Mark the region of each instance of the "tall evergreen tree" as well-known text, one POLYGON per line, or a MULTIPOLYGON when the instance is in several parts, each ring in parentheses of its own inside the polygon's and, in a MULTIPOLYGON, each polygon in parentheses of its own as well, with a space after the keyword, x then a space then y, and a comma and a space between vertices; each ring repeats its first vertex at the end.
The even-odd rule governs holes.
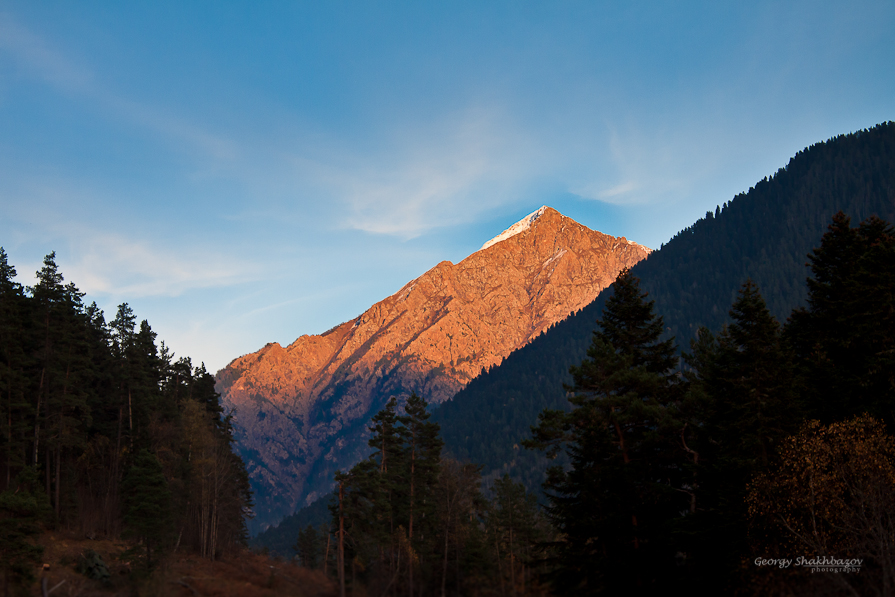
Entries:
POLYGON ((571 469, 551 468, 545 487, 549 498, 548 514, 565 539, 557 545, 559 568, 554 579, 559 588, 585 593, 614 592, 632 593, 653 590, 658 579, 665 577, 674 555, 665 541, 662 527, 682 509, 681 499, 673 488, 680 475, 674 438, 679 429, 674 406, 679 397, 681 383, 673 370, 676 364, 674 339, 660 340, 663 330, 662 318, 654 313, 653 305, 640 290, 638 279, 625 269, 614 283, 614 293, 607 302, 586 359, 578 367, 572 367, 571 411, 548 410, 542 413, 526 447, 544 449, 553 456, 563 448, 571 460, 571 469))
POLYGON ((153 566, 153 549, 157 552, 163 549, 173 534, 173 523, 170 491, 158 459, 146 449, 142 449, 137 454, 123 481, 122 488, 125 514, 124 518, 126 526, 133 535, 141 541, 145 549, 147 569, 153 566))
MULTIPOLYGON (((405 448, 404 463, 405 486, 408 503, 407 524, 409 545, 413 555, 428 546, 424 542, 433 540, 436 502, 434 494, 440 463, 441 450, 443 443, 439 435, 439 426, 428 421, 430 415, 427 410, 427 402, 413 392, 405 404, 405 415, 399 417, 405 448)), ((414 565, 411 559, 408 571, 409 590, 412 595, 414 591, 414 565)))
MULTIPOLYGON (((35 306, 34 332, 36 336, 34 345, 38 347, 38 360, 40 364, 40 375, 34 403, 34 417, 31 465, 37 468, 40 449, 47 447, 42 443, 46 438, 46 424, 48 417, 48 401, 51 386, 60 376, 60 366, 55 349, 60 336, 60 326, 59 322, 65 298, 65 290, 63 284, 63 277, 55 261, 55 251, 44 257, 43 267, 36 273, 38 282, 31 290, 35 306)), ((49 493, 49 468, 44 466, 47 480, 47 493, 49 493)))
POLYGON ((498 573, 502 585, 507 581, 510 586, 510 593, 514 596, 524 592, 528 575, 526 569, 531 564, 534 547, 545 540, 539 507, 535 495, 527 492, 522 484, 513 481, 505 475, 492 484, 493 499, 488 511, 487 526, 489 536, 488 543, 494 546, 495 555, 498 561, 498 573))
POLYGON ((339 498, 330 505, 334 528, 338 529, 343 562, 351 567, 352 583, 358 567, 369 571, 367 577, 384 586, 406 585, 407 592, 418 593, 424 590, 425 583, 431 584, 435 578, 432 555, 437 548, 436 540, 439 533, 437 484, 441 467, 441 442, 438 425, 430 422, 426 401, 414 393, 407 399, 403 415, 397 415, 397 402, 393 397, 374 418, 370 428, 374 435, 369 442, 374 451, 369 458, 357 464, 347 473, 338 473, 336 479, 339 489, 339 498))
POLYGON ((742 287, 730 311, 731 323, 715 338, 704 329, 691 345, 692 353, 686 357, 692 369, 690 395, 702 397, 702 411, 693 425, 700 428, 693 446, 701 457, 697 480, 698 511, 687 526, 693 534, 688 550, 705 590, 710 592, 735 582, 740 560, 747 553, 746 532, 747 511, 743 498, 749 478, 768 467, 785 437, 797 430, 802 414, 792 383, 791 354, 782 338, 779 324, 769 311, 756 285, 750 279, 742 287))
POLYGON ((4 249, 0 246, 0 414, 3 418, 0 422, 0 448, 3 459, 0 469, 4 471, 0 483, 4 489, 9 487, 16 470, 21 470, 29 460, 26 454, 28 419, 32 407, 27 399, 26 350, 26 329, 23 322, 28 319, 27 312, 28 306, 22 286, 13 280, 18 273, 10 263, 4 249))
POLYGON ((49 506, 46 496, 41 487, 36 471, 29 466, 22 470, 8 489, 0 493, 0 571, 3 575, 4 596, 10 595, 10 588, 18 588, 33 580, 33 566, 38 563, 43 551, 42 547, 32 542, 32 538, 41 531, 41 522, 49 512, 49 506))
POLYGON ((316 528, 312 525, 308 525, 299 532, 295 548, 302 566, 311 569, 317 569, 319 566, 322 544, 321 537, 316 528))
POLYGON ((891 225, 873 216, 854 228, 850 224, 850 219, 840 211, 834 218, 820 245, 809 257, 811 275, 808 279, 808 307, 794 311, 786 332, 796 352, 799 391, 807 398, 810 415, 828 423, 867 412, 884 420, 890 429, 895 429, 895 411, 891 406, 895 400, 895 308, 895 233, 891 225))

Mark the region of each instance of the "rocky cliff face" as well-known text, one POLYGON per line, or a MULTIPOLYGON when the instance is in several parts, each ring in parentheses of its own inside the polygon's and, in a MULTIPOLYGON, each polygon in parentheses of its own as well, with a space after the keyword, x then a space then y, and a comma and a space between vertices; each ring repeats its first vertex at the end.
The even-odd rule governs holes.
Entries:
POLYGON ((286 348, 275 343, 237 359, 217 374, 218 389, 226 406, 237 408, 236 435, 256 492, 256 515, 252 530, 260 530, 329 490, 334 469, 347 468, 366 455, 366 424, 392 394, 404 398, 413 390, 433 404, 447 400, 483 369, 500 363, 506 356, 560 320, 592 301, 601 290, 613 282, 619 271, 643 259, 650 250, 635 243, 591 230, 545 206, 504 232, 458 264, 444 261, 357 317, 319 336, 302 336, 286 348))

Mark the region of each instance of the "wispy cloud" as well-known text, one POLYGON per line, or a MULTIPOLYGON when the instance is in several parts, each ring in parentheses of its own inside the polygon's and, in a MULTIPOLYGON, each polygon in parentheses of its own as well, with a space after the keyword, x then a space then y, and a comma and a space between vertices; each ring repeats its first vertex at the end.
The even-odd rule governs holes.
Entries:
POLYGON ((638 187, 637 183, 633 181, 628 181, 607 189, 598 192, 600 198, 606 199, 628 194, 637 189, 638 187))
POLYGON ((81 235, 82 240, 72 253, 73 264, 67 266, 69 278, 77 280, 81 289, 91 295, 104 295, 139 298, 150 296, 177 296, 191 289, 230 286, 258 279, 258 271, 246 263, 202 249, 184 255, 181 250, 171 250, 150 242, 130 239, 116 234, 95 233, 81 235))
MULTIPOLYGON (((10 240, 21 250, 38 245, 40 251, 56 248, 65 279, 75 281, 79 288, 92 296, 124 297, 128 299, 158 296, 177 296, 194 289, 232 286, 261 279, 267 273, 265 267, 241 257, 235 249, 221 244, 210 246, 195 240, 164 240, 156 226, 142 226, 134 222, 113 227, 126 232, 117 232, 102 228, 103 219, 99 217, 95 207, 88 207, 98 194, 72 189, 63 181, 44 183, 11 190, 0 187, 0 203, 7 207, 3 211, 7 230, 16 232, 10 240), (84 218, 84 213, 98 217, 84 218)), ((30 265, 21 272, 34 271, 30 265)))
POLYGON ((705 149, 718 140, 708 131, 702 130, 697 123, 693 123, 695 131, 663 130, 649 130, 649 122, 627 122, 623 125, 609 124, 606 140, 608 151, 607 159, 600 169, 593 168, 603 180, 586 180, 570 187, 570 191, 580 196, 620 205, 635 205, 656 204, 680 199, 682 195, 690 190, 714 165, 707 157, 705 149), (618 182, 607 184, 607 178, 618 182))
POLYGON ((112 90, 97 77, 91 68, 68 56, 45 39, 17 22, 8 14, 0 13, 0 50, 11 56, 26 72, 60 92, 86 101, 107 114, 153 132, 166 138, 180 148, 184 146, 192 148, 198 156, 220 161, 233 160, 238 154, 238 144, 231 139, 203 129, 180 116, 125 96, 112 90))
POLYGON ((472 109, 464 113, 448 117, 437 123, 416 124, 412 133, 395 133, 376 151, 358 155, 349 150, 332 152, 324 156, 296 159, 295 163, 302 176, 311 179, 340 206, 340 227, 406 238, 414 237, 436 228, 471 222, 484 211, 507 202, 514 191, 531 180, 536 155, 535 144, 518 128, 494 110, 472 109))
POLYGON ((71 92, 84 92, 93 82, 93 74, 89 71, 50 46, 44 39, 19 24, 7 14, 0 13, 0 49, 12 54, 24 67, 44 81, 60 89, 71 92))

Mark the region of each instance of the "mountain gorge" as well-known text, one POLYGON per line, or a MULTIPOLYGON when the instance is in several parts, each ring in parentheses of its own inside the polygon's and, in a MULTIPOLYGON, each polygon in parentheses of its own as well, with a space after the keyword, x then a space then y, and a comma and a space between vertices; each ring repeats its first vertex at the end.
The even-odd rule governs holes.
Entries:
POLYGON ((357 317, 318 336, 303 335, 286 348, 274 343, 235 360, 217 374, 217 388, 226 407, 237 409, 235 428, 238 445, 246 463, 256 495, 256 531, 329 491, 334 470, 351 466, 366 454, 366 423, 392 394, 404 398, 414 391, 436 405, 450 398, 483 371, 500 364, 513 351, 531 342, 552 326, 593 301, 596 296, 613 282, 619 271, 644 259, 651 251, 633 242, 594 231, 544 206, 503 232, 457 265, 444 261, 357 317))

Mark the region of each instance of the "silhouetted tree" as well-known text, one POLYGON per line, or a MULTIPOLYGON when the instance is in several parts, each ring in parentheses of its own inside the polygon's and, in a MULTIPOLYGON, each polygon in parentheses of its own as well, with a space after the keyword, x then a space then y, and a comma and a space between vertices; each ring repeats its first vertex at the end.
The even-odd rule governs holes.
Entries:
POLYGON ((664 325, 629 270, 624 270, 613 285, 614 293, 608 300, 586 359, 571 371, 574 384, 567 389, 575 394, 568 400, 573 406, 571 411, 548 410, 542 413, 526 447, 544 449, 553 455, 563 448, 570 458, 571 468, 551 467, 545 487, 549 498, 548 515, 564 538, 557 546, 559 567, 553 579, 562 589, 591 593, 606 591, 634 592, 655 589, 654 582, 666 575, 674 557, 661 527, 678 514, 684 502, 673 489, 680 466, 676 460, 673 439, 681 427, 675 416, 674 403, 679 400, 680 382, 674 371, 676 363, 674 339, 660 340, 664 325))

